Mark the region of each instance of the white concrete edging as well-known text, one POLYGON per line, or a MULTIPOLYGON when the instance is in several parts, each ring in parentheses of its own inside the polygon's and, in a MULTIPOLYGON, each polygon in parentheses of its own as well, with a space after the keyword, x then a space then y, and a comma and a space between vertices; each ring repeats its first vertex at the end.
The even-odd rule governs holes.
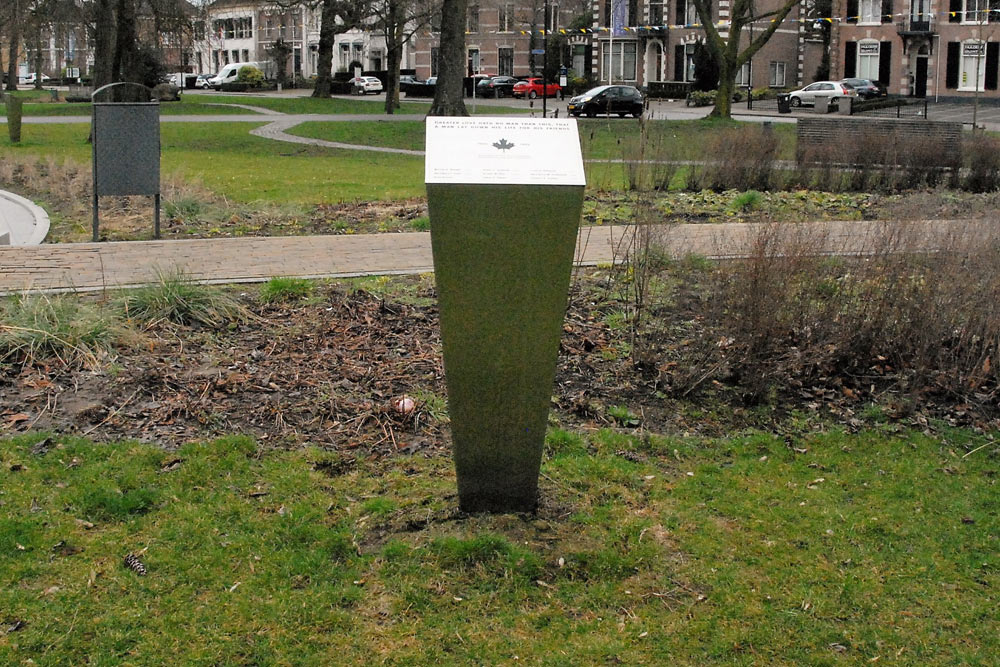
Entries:
POLYGON ((18 246, 28 246, 41 244, 49 233, 50 223, 48 214, 40 207, 24 197, 8 192, 0 190, 0 239, 6 234, 10 235, 5 245, 18 246))

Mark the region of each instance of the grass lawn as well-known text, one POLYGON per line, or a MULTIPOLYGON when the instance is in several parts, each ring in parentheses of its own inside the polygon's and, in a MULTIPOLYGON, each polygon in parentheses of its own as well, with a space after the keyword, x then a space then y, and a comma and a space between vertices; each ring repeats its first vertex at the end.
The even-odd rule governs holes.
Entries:
MULTIPOLYGON (((379 200, 408 198, 424 195, 422 157, 380 154, 297 145, 260 138, 247 134, 255 125, 251 123, 226 124, 169 123, 161 125, 161 168, 164 173, 174 173, 238 202, 269 201, 277 203, 318 203, 359 199, 379 200)), ((0 135, 0 152, 39 154, 86 164, 90 161, 91 148, 86 142, 89 126, 85 124, 24 125, 21 144, 12 146, 5 134, 0 135)))
POLYGON ((457 515, 451 459, 436 455, 374 460, 324 451, 267 449, 242 436, 189 445, 173 453, 139 443, 96 443, 64 436, 23 435, 0 442, 0 664, 71 664, 371 664, 599 664, 994 664, 1000 648, 997 617, 1000 564, 996 445, 961 431, 930 437, 916 433, 806 434, 792 441, 753 432, 722 440, 660 438, 609 431, 574 433, 556 429, 549 433, 538 517, 457 515), (142 577, 122 565, 125 554, 137 553, 149 572, 142 577))
MULTIPOLYGON (((348 99, 337 97, 326 99, 306 97, 282 98, 267 96, 241 95, 199 95, 189 97, 206 103, 245 104, 261 107, 288 114, 369 114, 384 115, 384 103, 380 100, 362 97, 348 99)), ((526 106, 522 108, 491 104, 486 101, 476 100, 476 114, 498 114, 525 113, 531 110, 526 106)), ((404 98, 397 113, 427 115, 431 105, 429 99, 408 100, 404 98)), ((466 99, 466 106, 471 114, 473 110, 472 100, 466 99)))
POLYGON ((352 143, 415 150, 425 150, 425 124, 420 121, 401 121, 397 122, 365 121, 347 123, 314 121, 300 124, 288 130, 289 134, 335 142, 352 143))
MULTIPOLYGON (((208 115, 253 114, 253 111, 234 106, 230 98, 228 106, 218 106, 214 104, 210 104, 196 97, 184 97, 178 102, 161 103, 160 108, 161 115, 208 115)), ((91 103, 81 102, 39 102, 33 103, 25 102, 22 112, 24 117, 33 116, 55 117, 66 116, 90 116, 92 112, 91 103)), ((0 116, 7 116, 7 110, 6 105, 0 103, 0 116)))

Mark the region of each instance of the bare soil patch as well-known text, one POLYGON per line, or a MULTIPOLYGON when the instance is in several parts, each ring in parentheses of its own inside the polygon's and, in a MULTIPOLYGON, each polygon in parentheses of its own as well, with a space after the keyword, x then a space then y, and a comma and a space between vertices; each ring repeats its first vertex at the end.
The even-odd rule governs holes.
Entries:
MULTIPOLYGON (((325 285, 309 304, 265 306, 251 293, 239 297, 258 317, 222 330, 159 323, 145 331, 141 344, 120 349, 97 369, 50 359, 31 359, 22 365, 0 364, 0 434, 36 429, 79 434, 100 440, 137 439, 172 448, 186 442, 233 433, 249 434, 275 447, 293 447, 309 443, 332 449, 411 454, 446 447, 448 428, 437 310, 432 286, 418 277, 394 279, 403 289, 390 296, 346 285, 325 285), (415 410, 399 411, 395 402, 404 395, 414 398, 415 410)), ((723 435, 744 428, 785 429, 789 415, 799 415, 802 429, 835 422, 855 430, 870 420, 925 427, 938 417, 946 424, 988 427, 996 420, 995 405, 970 406, 960 398, 929 395, 892 398, 893 374, 856 379, 835 374, 778 382, 782 389, 763 403, 748 404, 737 374, 717 373, 691 393, 683 380, 692 359, 680 353, 696 348, 706 295, 696 271, 676 276, 672 296, 655 309, 656 329, 637 356, 628 353, 631 336, 627 328, 615 325, 616 300, 606 298, 607 277, 598 272, 575 282, 564 326, 553 398, 553 422, 571 428, 613 427, 639 433, 723 435), (866 407, 878 402, 886 406, 866 416, 866 407), (637 418, 621 419, 619 405, 637 418)))

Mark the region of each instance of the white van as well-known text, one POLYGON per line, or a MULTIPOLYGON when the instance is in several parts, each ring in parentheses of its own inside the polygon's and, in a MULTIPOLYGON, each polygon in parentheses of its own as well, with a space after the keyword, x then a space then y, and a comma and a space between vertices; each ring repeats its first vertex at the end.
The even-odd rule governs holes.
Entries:
POLYGON ((236 83, 240 69, 250 66, 261 70, 267 79, 268 70, 274 66, 269 63, 261 62, 241 62, 239 63, 231 63, 223 67, 215 76, 208 79, 209 85, 219 91, 224 83, 236 83))

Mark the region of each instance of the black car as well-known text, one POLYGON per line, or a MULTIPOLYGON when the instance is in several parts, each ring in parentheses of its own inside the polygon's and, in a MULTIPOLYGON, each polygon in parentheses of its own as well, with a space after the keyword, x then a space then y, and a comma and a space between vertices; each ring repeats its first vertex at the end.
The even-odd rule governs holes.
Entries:
POLYGON ((585 115, 589 117, 594 117, 598 114, 616 114, 620 117, 631 115, 638 119, 644 111, 644 100, 641 92, 633 86, 613 85, 605 85, 596 87, 571 99, 567 107, 568 113, 574 116, 585 115))
POLYGON ((847 78, 840 81, 855 89, 861 99, 870 99, 887 95, 886 87, 879 82, 861 78, 847 78))
POLYGON ((478 82, 476 88, 476 95, 480 97, 494 97, 498 98, 509 97, 513 96, 513 86, 519 80, 509 76, 497 76, 488 79, 484 79, 478 82))

